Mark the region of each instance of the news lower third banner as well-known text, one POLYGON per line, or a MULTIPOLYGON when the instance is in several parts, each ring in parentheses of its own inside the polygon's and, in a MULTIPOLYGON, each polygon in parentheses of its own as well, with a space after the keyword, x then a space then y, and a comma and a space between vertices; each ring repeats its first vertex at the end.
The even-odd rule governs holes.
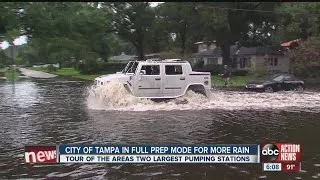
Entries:
POLYGON ((258 147, 255 145, 222 145, 200 146, 77 146, 61 145, 59 148, 59 162, 62 163, 76 162, 95 163, 259 163, 258 154, 258 147))
POLYGON ((137 146, 129 145, 70 145, 48 146, 26 146, 25 151, 25 159, 27 163, 260 163, 260 145, 230 144, 215 144, 213 145, 191 145, 169 146, 135 145, 137 146))

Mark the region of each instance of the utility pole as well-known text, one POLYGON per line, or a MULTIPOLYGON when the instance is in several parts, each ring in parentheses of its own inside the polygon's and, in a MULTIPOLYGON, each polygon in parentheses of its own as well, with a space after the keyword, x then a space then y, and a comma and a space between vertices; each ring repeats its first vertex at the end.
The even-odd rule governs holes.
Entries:
POLYGON ((12 40, 11 46, 12 44, 12 50, 11 48, 13 61, 12 70, 13 68, 12 75, 12 80, 14 84, 15 78, 15 70, 16 72, 15 65, 16 51, 16 46, 12 40))

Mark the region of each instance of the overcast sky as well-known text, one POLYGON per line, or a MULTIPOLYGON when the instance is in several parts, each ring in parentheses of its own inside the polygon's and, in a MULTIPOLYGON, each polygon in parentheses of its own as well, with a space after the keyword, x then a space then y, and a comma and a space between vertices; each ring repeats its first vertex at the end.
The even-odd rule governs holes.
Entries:
POLYGON ((157 6, 159 4, 164 3, 162 2, 150 2, 150 6, 153 7, 157 6))

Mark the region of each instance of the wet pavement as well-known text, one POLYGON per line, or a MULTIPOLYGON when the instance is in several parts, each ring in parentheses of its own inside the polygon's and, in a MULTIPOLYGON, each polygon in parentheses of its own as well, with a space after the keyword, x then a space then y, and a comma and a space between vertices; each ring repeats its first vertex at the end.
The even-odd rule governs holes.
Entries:
POLYGON ((39 71, 37 71, 29 69, 23 68, 19 68, 19 69, 23 75, 34 78, 53 78, 57 76, 57 75, 52 74, 39 71))

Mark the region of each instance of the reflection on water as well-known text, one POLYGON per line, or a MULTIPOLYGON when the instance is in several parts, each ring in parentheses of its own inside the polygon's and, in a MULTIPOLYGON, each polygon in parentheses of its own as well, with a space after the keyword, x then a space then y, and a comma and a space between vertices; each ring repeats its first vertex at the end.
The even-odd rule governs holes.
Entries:
MULTIPOLYGON (((14 94, 10 84, 0 84, 0 130, 1 134, 0 149, 0 179, 13 178, 36 178, 99 179, 212 179, 291 179, 299 178, 308 179, 319 177, 320 149, 318 142, 320 122, 319 103, 319 92, 308 92, 301 94, 290 92, 274 93, 275 97, 265 93, 260 94, 239 92, 220 92, 216 94, 217 101, 211 100, 202 110, 199 106, 203 103, 191 102, 181 105, 171 101, 168 105, 176 110, 161 109, 163 104, 150 104, 146 101, 140 104, 144 111, 119 111, 93 110, 88 107, 86 96, 86 84, 77 81, 71 82, 51 80, 29 80, 16 83, 14 94), (222 143, 258 143, 271 141, 278 142, 290 142, 301 143, 303 148, 303 157, 302 172, 294 174, 272 173, 261 172, 261 165, 205 164, 122 164, 97 164, 93 165, 77 164, 44 166, 40 165, 34 166, 24 164, 23 155, 24 145, 29 144, 89 143, 154 144, 199 144, 222 143), (236 108, 244 101, 248 101, 242 105, 251 108, 236 108), (290 98, 294 104, 294 108, 288 104, 290 98), (259 105, 259 101, 264 102, 266 106, 259 105)), ((127 107, 124 100, 115 107, 127 107)))

